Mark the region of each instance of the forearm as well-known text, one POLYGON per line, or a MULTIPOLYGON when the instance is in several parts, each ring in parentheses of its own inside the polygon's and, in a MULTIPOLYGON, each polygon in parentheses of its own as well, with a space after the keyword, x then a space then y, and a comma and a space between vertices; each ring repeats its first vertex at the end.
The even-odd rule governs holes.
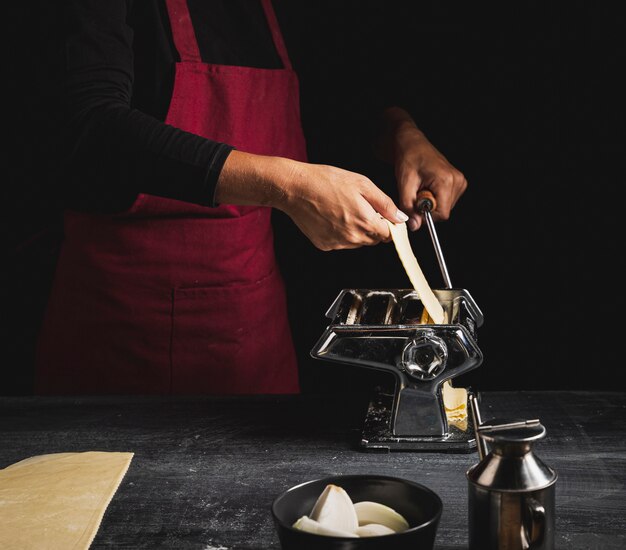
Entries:
POLYGON ((268 206, 280 209, 285 205, 293 192, 299 171, 303 164, 286 158, 251 154, 235 150, 231 152, 225 162, 218 179, 215 194, 216 203, 243 205, 251 205, 268 206))
POLYGON ((380 112, 376 126, 374 138, 374 148, 376 156, 380 159, 391 164, 395 163, 405 140, 410 137, 411 140, 418 140, 422 139, 427 143, 427 138, 417 126, 413 118, 407 111, 400 107, 392 106, 384 109, 380 112))

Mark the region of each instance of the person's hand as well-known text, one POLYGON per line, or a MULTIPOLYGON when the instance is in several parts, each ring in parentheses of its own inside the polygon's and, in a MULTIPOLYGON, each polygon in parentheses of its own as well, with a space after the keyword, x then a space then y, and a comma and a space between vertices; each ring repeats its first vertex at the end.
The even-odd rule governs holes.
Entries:
POLYGON ((436 198, 436 209, 432 211, 433 220, 448 220, 455 205, 468 186, 466 179, 462 173, 449 163, 447 159, 434 147, 417 127, 408 113, 398 108, 391 108, 385 112, 386 122, 386 158, 393 164, 397 181, 400 207, 409 216, 408 227, 415 232, 423 223, 423 215, 418 211, 416 202, 418 190, 429 189, 436 198))
POLYGON ((332 166, 297 163, 289 177, 290 181, 285 185, 286 197, 277 207, 289 215, 294 222, 316 247, 322 250, 331 250, 353 248, 387 242, 391 239, 389 227, 384 218, 395 223, 405 222, 409 218, 401 212, 390 197, 385 194, 368 177, 332 166))
POLYGON ((423 215, 417 210, 416 199, 418 190, 427 189, 432 192, 436 200, 436 207, 432 214, 434 220, 448 220, 452 210, 458 200, 467 188, 467 182, 463 174, 453 166, 447 160, 426 138, 419 129, 410 127, 399 131, 396 139, 395 170, 398 187, 400 207, 410 218, 407 224, 409 228, 414 231, 420 227, 423 221, 423 215))
POLYGON ((233 150, 225 162, 217 184, 215 198, 218 203, 272 206, 286 213, 317 248, 325 251, 352 248, 386 242, 391 239, 390 230, 384 218, 395 223, 406 222, 409 218, 394 204, 393 200, 365 176, 331 166, 298 162, 284 158, 254 155, 233 150))

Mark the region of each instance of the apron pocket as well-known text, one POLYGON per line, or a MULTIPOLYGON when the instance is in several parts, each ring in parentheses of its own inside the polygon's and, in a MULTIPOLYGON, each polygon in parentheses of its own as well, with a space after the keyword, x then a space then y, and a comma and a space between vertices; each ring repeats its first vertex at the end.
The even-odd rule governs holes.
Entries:
MULTIPOLYGON (((283 284, 279 272, 275 269, 270 275, 253 284, 175 289, 173 295, 172 360, 172 392, 176 394, 212 394, 273 393, 276 387, 281 387, 281 377, 285 376, 285 370, 296 371, 291 338, 288 322, 283 284)), ((297 378, 297 371, 289 379, 297 378)), ((297 381, 293 392, 297 391, 297 381)))

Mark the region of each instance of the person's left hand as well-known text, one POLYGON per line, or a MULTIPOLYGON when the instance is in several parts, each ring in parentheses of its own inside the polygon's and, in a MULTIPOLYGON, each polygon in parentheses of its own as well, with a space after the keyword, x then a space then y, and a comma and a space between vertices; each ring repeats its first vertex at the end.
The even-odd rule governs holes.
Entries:
POLYGON ((423 224, 423 216, 418 210, 416 204, 417 192, 426 188, 432 192, 436 200, 436 208, 431 212, 434 220, 448 220, 452 210, 456 203, 468 186, 466 179, 462 173, 449 163, 447 159, 434 147, 411 120, 398 125, 394 133, 393 140, 394 145, 393 160, 398 187, 399 197, 399 206, 410 218, 407 224, 410 230, 415 231, 423 224))

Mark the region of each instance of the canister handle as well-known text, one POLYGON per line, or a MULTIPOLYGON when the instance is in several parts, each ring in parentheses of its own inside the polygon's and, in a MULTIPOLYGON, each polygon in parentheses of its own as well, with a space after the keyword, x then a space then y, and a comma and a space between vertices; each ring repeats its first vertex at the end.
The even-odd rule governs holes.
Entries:
POLYGON ((529 550, 538 549, 542 547, 545 534, 545 526, 546 514, 544 506, 533 497, 526 497, 526 503, 528 516, 524 521, 523 535, 527 540, 522 542, 529 545, 527 546, 521 545, 529 550))

